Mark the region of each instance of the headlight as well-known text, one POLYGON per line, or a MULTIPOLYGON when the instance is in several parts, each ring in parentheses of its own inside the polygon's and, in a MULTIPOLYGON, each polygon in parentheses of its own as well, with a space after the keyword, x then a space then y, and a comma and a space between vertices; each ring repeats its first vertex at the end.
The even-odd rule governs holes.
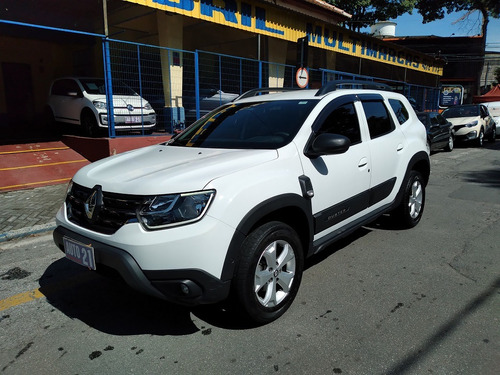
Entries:
POLYGON ((148 201, 138 213, 138 219, 145 228, 149 230, 156 230, 179 225, 188 224, 200 220, 206 212, 215 194, 214 190, 198 192, 156 196, 148 201))
POLYGON ((68 184, 66 191, 66 196, 71 192, 73 185, 73 180, 71 179, 68 184))
POLYGON ((466 124, 466 127, 471 128, 471 127, 475 127, 478 123, 477 119, 476 121, 474 121, 470 123, 466 124))
POLYGON ((149 102, 147 102, 144 107, 146 110, 151 110, 152 108, 152 107, 149 102))
POLYGON ((93 100, 93 105, 98 109, 106 109, 106 103, 101 101, 95 100, 94 102, 93 100))

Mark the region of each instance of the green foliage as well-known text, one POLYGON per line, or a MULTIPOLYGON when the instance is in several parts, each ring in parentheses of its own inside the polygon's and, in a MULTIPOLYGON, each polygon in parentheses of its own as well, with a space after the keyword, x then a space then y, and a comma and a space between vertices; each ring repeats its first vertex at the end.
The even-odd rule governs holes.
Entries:
POLYGON ((482 14, 486 27, 489 17, 496 18, 500 18, 500 0, 324 0, 347 12, 352 15, 352 19, 346 22, 346 27, 355 31, 359 31, 360 29, 371 25, 378 21, 383 21, 395 18, 406 13, 411 13, 416 8, 422 16, 425 23, 444 18, 445 15, 457 11, 468 11, 479 10, 482 14))
POLYGON ((371 25, 378 21, 383 21, 395 18, 405 13, 411 13, 415 6, 418 0, 325 0, 352 15, 352 19, 346 22, 346 26, 350 29, 358 32, 360 29, 371 25))
POLYGON ((425 23, 444 18, 445 14, 460 11, 468 11, 479 10, 483 14, 483 18, 491 17, 495 18, 499 18, 500 14, 500 0, 418 0, 416 6, 415 6, 423 17, 425 23))

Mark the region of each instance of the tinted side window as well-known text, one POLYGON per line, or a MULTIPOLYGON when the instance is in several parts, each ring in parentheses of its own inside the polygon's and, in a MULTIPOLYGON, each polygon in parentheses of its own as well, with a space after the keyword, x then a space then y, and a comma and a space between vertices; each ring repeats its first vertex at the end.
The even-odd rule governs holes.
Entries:
POLYGON ((447 125, 447 121, 444 117, 439 114, 437 114, 436 117, 438 121, 439 124, 442 125, 447 125))
POLYGON ((357 115, 353 103, 347 103, 336 108, 330 113, 325 121, 321 126, 318 133, 327 133, 343 135, 350 139, 351 144, 361 143, 361 137, 360 128, 357 115))
POLYGON ((439 125, 439 122, 437 116, 435 114, 431 114, 430 117, 432 126, 433 125, 439 125))
POLYGON ((55 81, 52 86, 52 89, 51 94, 54 95, 64 95, 64 81, 58 80, 60 81, 55 81))
POLYGON ((68 79, 62 79, 64 80, 59 80, 53 83, 51 95, 61 95, 65 96, 70 92, 79 92, 80 90, 76 82, 72 80, 68 79))
POLYGON ((383 135, 391 132, 395 128, 391 120, 386 107, 383 102, 379 101, 364 101, 362 103, 367 120, 371 138, 376 138, 383 135))
POLYGON ((407 110, 403 103, 401 101, 394 99, 389 99, 389 102, 397 118, 399 123, 402 124, 408 120, 409 119, 409 115, 407 110))

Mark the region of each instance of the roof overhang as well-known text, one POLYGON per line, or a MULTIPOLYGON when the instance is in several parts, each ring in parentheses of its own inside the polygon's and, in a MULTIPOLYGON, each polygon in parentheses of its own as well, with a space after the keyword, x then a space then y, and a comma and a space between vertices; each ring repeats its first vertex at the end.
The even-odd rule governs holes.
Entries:
POLYGON ((286 9, 290 11, 308 16, 324 22, 337 24, 348 20, 352 18, 352 15, 338 8, 333 5, 321 0, 259 0, 262 2, 269 3, 281 8, 286 9))

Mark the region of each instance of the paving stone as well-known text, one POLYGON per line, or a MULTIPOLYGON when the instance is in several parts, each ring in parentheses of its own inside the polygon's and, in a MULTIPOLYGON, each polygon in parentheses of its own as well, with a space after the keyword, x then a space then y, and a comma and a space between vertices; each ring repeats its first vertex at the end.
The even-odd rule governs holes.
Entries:
POLYGON ((13 230, 19 230, 25 228, 29 229, 34 226, 55 223, 55 216, 63 201, 67 187, 65 183, 60 185, 47 186, 38 188, 0 193, 0 241, 1 235, 13 230))

